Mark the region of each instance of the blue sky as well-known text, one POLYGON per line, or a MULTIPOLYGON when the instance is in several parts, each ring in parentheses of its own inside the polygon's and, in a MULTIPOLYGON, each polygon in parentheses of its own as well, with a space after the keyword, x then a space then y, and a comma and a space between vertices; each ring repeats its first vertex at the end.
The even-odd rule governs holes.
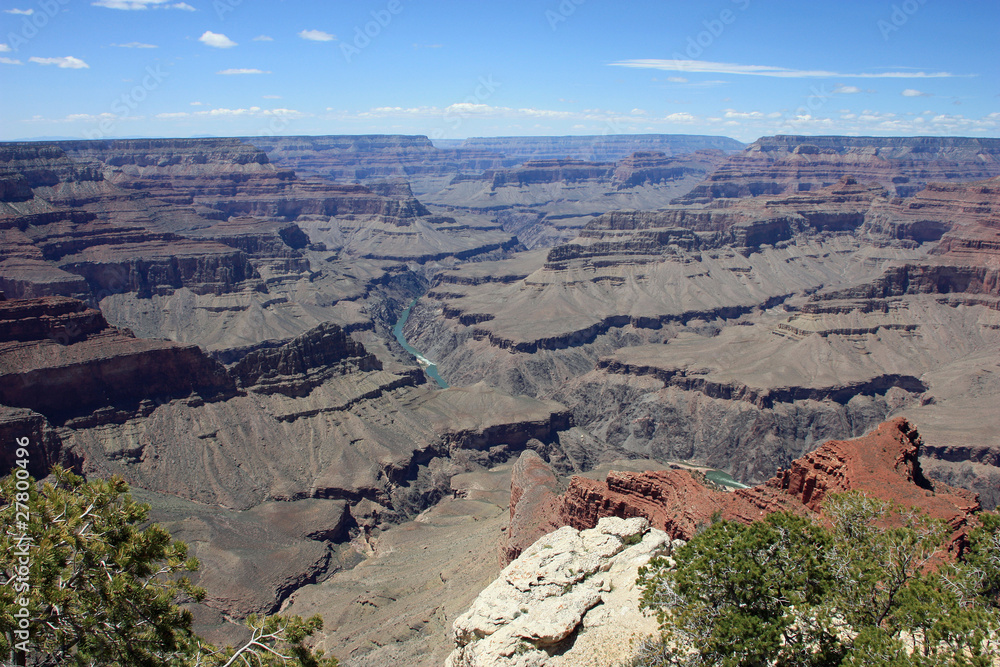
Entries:
POLYGON ((0 0, 0 140, 40 137, 212 136, 371 133, 425 134, 435 138, 505 135, 548 135, 658 132, 726 135, 745 141, 776 133, 1000 136, 1000 4, 992 0, 840 0, 833 2, 770 0, 655 1, 559 0, 0 0))

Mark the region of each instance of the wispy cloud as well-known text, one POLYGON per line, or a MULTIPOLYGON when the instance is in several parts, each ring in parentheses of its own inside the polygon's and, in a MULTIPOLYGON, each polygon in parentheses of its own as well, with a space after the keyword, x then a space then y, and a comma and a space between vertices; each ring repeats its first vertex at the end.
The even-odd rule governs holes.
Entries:
POLYGON ((14 8, 10 9, 3 10, 4 12, 9 14, 30 16, 34 13, 34 9, 21 9, 14 8))
POLYGON ((302 38, 306 40, 324 42, 334 41, 336 39, 335 35, 319 30, 302 30, 297 34, 302 38))
POLYGON ((167 120, 191 118, 263 118, 280 117, 290 119, 302 118, 308 115, 298 110, 284 108, 270 109, 265 109, 255 106, 247 108, 217 108, 208 110, 191 112, 172 112, 156 114, 155 118, 167 120))
POLYGON ((831 77, 852 78, 946 78, 971 75, 959 75, 948 72, 897 71, 849 73, 821 70, 805 70, 759 65, 749 65, 693 60, 661 59, 637 59, 612 62, 611 66, 646 69, 652 69, 690 73, 700 73, 759 76, 781 78, 827 78, 831 77))
POLYGON ((856 94, 862 92, 861 88, 854 86, 842 85, 838 85, 833 91, 834 93, 845 94, 856 94))
POLYGON ((931 93, 923 92, 919 90, 909 88, 902 91, 900 95, 907 97, 929 97, 933 95, 931 93))
POLYGON ((271 42, 275 40, 271 37, 267 35, 259 35, 255 37, 254 37, 252 41, 271 42))
POLYGON ((114 47, 128 48, 149 49, 158 48, 157 45, 148 44, 139 42, 131 42, 123 44, 110 44, 114 47))
POLYGON ((269 74, 272 72, 251 68, 232 68, 217 72, 217 74, 224 75, 235 75, 258 74, 269 74))
POLYGON ((22 61, 16 59, 12 59, 7 57, 0 57, 0 64, 15 65, 23 65, 22 61))
POLYGON ((197 11, 194 7, 184 2, 171 2, 168 0, 97 0, 91 5, 110 9, 127 10, 168 9, 175 9, 187 11, 197 11))
POLYGON ((81 69, 90 67, 82 60, 72 56, 64 57, 52 57, 48 58, 34 57, 29 57, 29 62, 45 65, 55 65, 60 68, 81 69))
POLYGON ((199 37, 199 41, 209 46, 217 48, 229 48, 237 46, 238 44, 223 34, 207 31, 199 37))
POLYGON ((0 53, 6 52, 10 52, 12 48, 8 45, 4 43, 0 43, 0 53))

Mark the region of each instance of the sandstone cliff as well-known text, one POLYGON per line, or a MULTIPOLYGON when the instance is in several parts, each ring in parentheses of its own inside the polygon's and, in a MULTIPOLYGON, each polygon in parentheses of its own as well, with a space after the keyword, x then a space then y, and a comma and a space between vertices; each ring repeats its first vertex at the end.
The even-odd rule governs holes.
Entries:
POLYGON ((777 473, 763 485, 729 492, 712 489, 683 469, 644 473, 611 472, 604 482, 578 477, 574 478, 561 500, 557 522, 583 529, 594 526, 602 517, 615 516, 623 518, 642 517, 674 538, 687 540, 717 512, 723 519, 748 523, 770 512, 785 510, 803 513, 821 513, 824 498, 831 493, 857 490, 878 498, 917 508, 934 518, 944 520, 952 531, 952 548, 960 548, 964 535, 980 506, 974 493, 930 482, 923 474, 918 459, 921 440, 915 429, 902 417, 883 424, 867 435, 853 440, 829 441, 777 473))

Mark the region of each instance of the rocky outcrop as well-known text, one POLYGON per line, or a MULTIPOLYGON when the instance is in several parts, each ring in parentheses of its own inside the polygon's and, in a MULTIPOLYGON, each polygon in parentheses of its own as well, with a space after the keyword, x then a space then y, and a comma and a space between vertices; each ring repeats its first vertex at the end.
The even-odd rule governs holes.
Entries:
POLYGON ((231 373, 239 385, 258 393, 282 393, 289 396, 305 395, 332 375, 360 371, 364 372, 382 370, 382 365, 376 357, 365 350, 364 346, 356 342, 336 324, 323 324, 277 348, 254 350, 230 368, 231 373))
POLYGON ((0 339, 0 403, 11 407, 29 408, 55 421, 88 414, 96 410, 114 411, 117 406, 137 408, 140 401, 187 396, 196 392, 207 397, 230 394, 236 388, 221 364, 209 358, 195 345, 186 346, 166 341, 137 339, 129 332, 110 327, 99 312, 71 299, 46 297, 31 301, 0 301, 0 330, 7 335, 0 339))
POLYGON ((655 620, 643 616, 638 609, 637 570, 653 556, 671 552, 669 536, 650 527, 645 519, 604 518, 594 528, 581 531, 571 527, 562 528, 539 539, 500 573, 499 577, 482 592, 470 608, 453 623, 455 649, 445 662, 448 667, 521 667, 606 665, 629 656, 630 640, 655 630, 655 620))
POLYGON ((505 544, 501 546, 501 562, 507 564, 516 558, 529 546, 542 536, 559 526, 546 522, 546 518, 554 516, 560 490, 558 479, 551 468, 535 451, 526 450, 519 457, 511 472, 510 521, 505 544))
POLYGON ((425 414, 441 433, 452 450, 462 449, 484 451, 502 445, 513 451, 520 451, 533 439, 543 443, 552 443, 559 432, 572 427, 572 417, 565 406, 557 402, 537 399, 521 395, 510 395, 494 389, 482 382, 471 386, 444 389, 424 397, 412 407, 420 413, 425 414))
POLYGON ((679 180, 689 176, 706 175, 722 164, 726 156, 726 151, 715 149, 713 150, 698 150, 686 155, 673 157, 659 151, 644 151, 636 152, 617 163, 615 166, 612 178, 618 189, 632 188, 637 186, 679 180))
POLYGON ((516 168, 503 170, 488 170, 484 172, 483 178, 491 183, 491 188, 506 187, 522 187, 526 185, 587 180, 609 179, 613 166, 609 163, 597 163, 568 159, 555 159, 551 160, 528 160, 516 168))
POLYGON ((18 467, 23 467, 36 479, 41 479, 47 476, 52 466, 56 464, 79 471, 81 462, 77 456, 65 449, 58 433, 43 415, 28 409, 0 405, 0 438, 8 445, 0 451, 0 476, 5 476, 18 467), (26 455, 18 455, 18 449, 26 450, 26 455))
POLYGON ((558 521, 581 529, 592 527, 604 517, 615 516, 622 518, 643 517, 675 538, 688 539, 714 515, 747 523, 769 513, 783 510, 801 513, 821 513, 824 499, 831 493, 857 490, 877 498, 915 508, 947 523, 952 532, 952 548, 959 548, 980 505, 973 493, 930 482, 923 474, 918 458, 921 441, 917 432, 907 420, 898 418, 883 424, 865 436, 851 440, 830 441, 778 472, 763 485, 729 492, 707 488, 688 471, 673 470, 644 473, 611 472, 604 482, 575 477, 562 497, 558 521))
POLYGON ((1000 140, 988 138, 942 137, 860 137, 779 135, 758 139, 741 152, 733 155, 700 185, 675 201, 680 204, 708 203, 716 200, 759 196, 810 190, 831 185, 847 174, 864 181, 876 181, 897 196, 910 197, 931 182, 951 180, 971 181, 1000 176, 1000 140))

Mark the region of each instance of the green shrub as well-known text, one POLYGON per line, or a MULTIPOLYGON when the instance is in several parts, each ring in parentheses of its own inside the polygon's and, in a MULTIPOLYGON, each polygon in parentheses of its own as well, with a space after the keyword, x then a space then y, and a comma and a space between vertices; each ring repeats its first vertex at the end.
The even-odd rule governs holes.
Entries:
POLYGON ((643 667, 663 665, 776 666, 839 666, 942 665, 987 667, 997 655, 997 633, 1000 617, 1000 518, 983 514, 983 526, 970 534, 970 549, 962 561, 933 569, 930 561, 940 555, 949 531, 920 513, 854 493, 831 496, 824 509, 828 524, 788 513, 777 513, 749 526, 725 521, 714 523, 673 554, 675 569, 662 557, 640 570, 641 606, 658 617, 662 635, 649 641, 634 664, 643 667))

